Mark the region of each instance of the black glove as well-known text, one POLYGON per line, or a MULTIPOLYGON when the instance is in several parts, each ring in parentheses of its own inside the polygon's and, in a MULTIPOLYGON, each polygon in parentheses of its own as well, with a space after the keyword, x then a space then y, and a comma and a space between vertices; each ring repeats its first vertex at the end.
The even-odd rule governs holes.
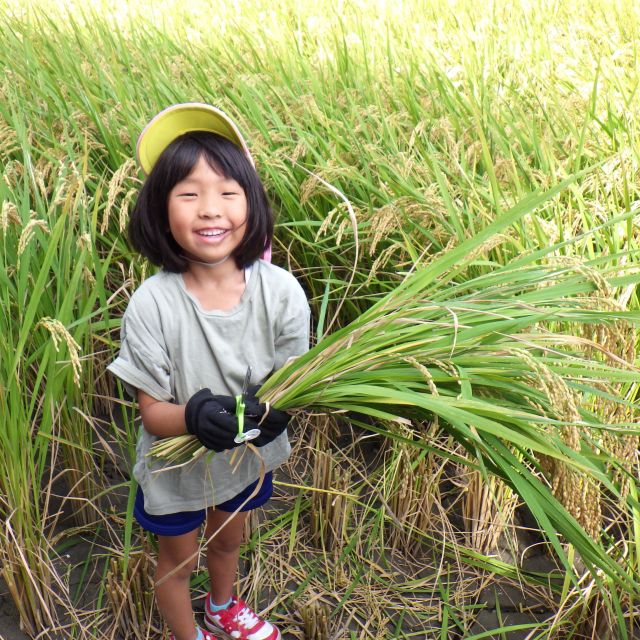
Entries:
MULTIPOLYGON (((289 423, 290 417, 288 413, 270 407, 265 418, 266 404, 260 403, 255 395, 261 386, 257 385, 249 388, 245 400, 245 425, 248 420, 257 423, 257 427, 260 431, 260 435, 250 442, 258 447, 262 447, 272 441, 284 431, 289 423)), ((248 431, 247 426, 244 431, 248 431)))
MULTIPOLYGON (((185 419, 187 431, 197 437, 204 446, 214 451, 219 452, 236 447, 240 444, 234 440, 238 432, 238 421, 235 414, 236 400, 230 396, 214 396, 210 389, 202 389, 192 396, 187 403, 185 410, 185 419)), ((254 421, 245 415, 244 426, 244 431, 260 428, 254 421)))

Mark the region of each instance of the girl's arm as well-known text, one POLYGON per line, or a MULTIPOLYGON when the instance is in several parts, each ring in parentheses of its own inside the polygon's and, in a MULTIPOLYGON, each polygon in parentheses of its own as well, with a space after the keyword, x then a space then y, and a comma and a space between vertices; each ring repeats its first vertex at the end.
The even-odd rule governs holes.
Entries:
POLYGON ((172 436, 187 434, 185 419, 185 405, 179 405, 168 402, 158 400, 138 389, 138 402, 144 428, 151 434, 162 438, 172 436))

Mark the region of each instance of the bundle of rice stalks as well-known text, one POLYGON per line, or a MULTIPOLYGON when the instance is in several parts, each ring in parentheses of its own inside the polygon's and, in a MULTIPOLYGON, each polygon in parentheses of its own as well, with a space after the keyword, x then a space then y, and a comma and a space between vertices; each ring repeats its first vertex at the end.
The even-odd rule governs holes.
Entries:
POLYGON ((318 596, 314 596, 306 602, 302 603, 298 606, 298 611, 303 623, 304 635, 305 640, 328 640, 329 636, 329 625, 330 609, 328 605, 320 600, 318 596))
MULTIPOLYGON (((592 340, 572 335, 574 326, 616 322, 639 323, 640 314, 594 305, 594 269, 614 288, 640 282, 637 269, 621 266, 615 255, 582 264, 556 264, 545 256, 558 247, 547 248, 491 270, 482 259, 483 250, 494 235, 562 189, 562 184, 545 194, 530 196, 481 232, 406 277, 403 283, 347 326, 326 337, 310 351, 275 373, 258 392, 261 400, 281 409, 347 413, 352 421, 419 449, 437 450, 438 445, 419 431, 434 419, 469 455, 457 461, 483 473, 495 475, 525 501, 569 572, 573 571, 562 546, 566 541, 572 544, 599 581, 599 568, 617 583, 633 590, 639 586, 606 552, 599 539, 598 510, 587 509, 581 496, 567 495, 562 473, 591 501, 605 494, 625 505, 625 500, 605 472, 604 436, 614 429, 591 410, 592 399, 606 395, 606 385, 638 381, 638 368, 592 340), (392 422, 411 423, 417 435, 410 439, 363 421, 362 416, 392 422), (461 277, 470 266, 486 272, 466 280, 461 277), (540 381, 544 370, 563 385, 540 381), (598 490, 586 494, 580 487, 594 487, 598 490)), ((203 453, 189 435, 157 443, 152 453, 172 461, 203 453)), ((627 433, 638 427, 631 422, 614 427, 627 433)), ((628 408, 629 402, 621 397, 614 400, 628 408)), ((445 459, 453 454, 439 450, 445 459)))
POLYGON ((348 470, 342 468, 336 462, 331 452, 319 450, 314 456, 313 487, 323 490, 312 493, 312 530, 314 540, 326 547, 338 548, 346 537, 346 531, 352 504, 347 495, 350 485, 350 474, 348 470))
POLYGON ((111 557, 107 574, 106 591, 108 609, 113 614, 114 628, 123 638, 139 640, 146 640, 149 636, 149 632, 153 631, 158 636, 162 635, 162 625, 155 614, 154 599, 154 568, 151 559, 153 555, 149 546, 146 542, 142 547, 131 552, 128 558, 121 558, 111 557))

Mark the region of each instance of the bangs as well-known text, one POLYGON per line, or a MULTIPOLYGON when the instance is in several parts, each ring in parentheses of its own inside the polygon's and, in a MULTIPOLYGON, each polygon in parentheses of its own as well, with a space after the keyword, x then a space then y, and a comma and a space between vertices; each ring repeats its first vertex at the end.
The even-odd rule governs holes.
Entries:
POLYGON ((232 179, 238 182, 246 191, 249 184, 249 174, 247 169, 252 167, 242 150, 233 143, 225 138, 216 134, 204 132, 189 132, 175 139, 163 153, 169 160, 168 164, 171 168, 171 176, 166 176, 174 185, 186 178, 195 167, 199 159, 203 157, 209 166, 217 173, 227 179, 232 179))

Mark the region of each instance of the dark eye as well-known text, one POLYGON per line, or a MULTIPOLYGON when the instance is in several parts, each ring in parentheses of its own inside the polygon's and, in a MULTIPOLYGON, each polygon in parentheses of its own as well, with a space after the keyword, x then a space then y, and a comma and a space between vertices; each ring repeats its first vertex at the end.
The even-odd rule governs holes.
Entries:
POLYGON ((222 196, 234 196, 239 194, 236 192, 223 192, 222 196))
POLYGON ((177 197, 194 197, 198 194, 191 192, 185 192, 183 193, 176 194, 179 196, 177 197))

